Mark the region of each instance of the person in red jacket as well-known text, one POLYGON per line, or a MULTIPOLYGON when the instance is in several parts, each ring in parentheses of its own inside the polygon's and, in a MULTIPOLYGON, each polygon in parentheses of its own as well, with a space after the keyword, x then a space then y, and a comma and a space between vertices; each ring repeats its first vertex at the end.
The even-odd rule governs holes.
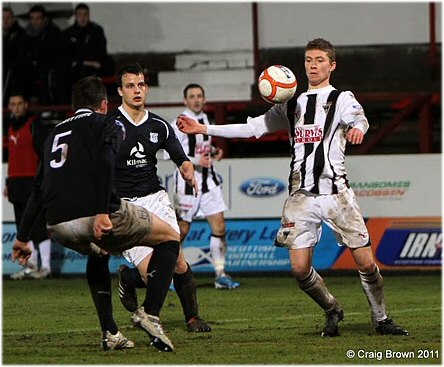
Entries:
MULTIPOLYGON (((13 206, 16 225, 20 224, 27 201, 32 191, 33 183, 46 133, 45 128, 39 122, 37 116, 33 116, 28 113, 28 103, 23 95, 15 93, 9 97, 8 108, 10 112, 8 135, 8 148, 9 152, 7 177, 4 191, 4 195, 13 206)), ((11 278, 17 280, 29 278, 38 279, 46 278, 51 272, 50 260, 51 254, 51 241, 47 234, 44 215, 38 220, 31 237, 30 246, 39 250, 32 252, 32 256, 26 267, 11 275, 11 278), (40 253, 41 267, 38 267, 38 252, 40 253)))

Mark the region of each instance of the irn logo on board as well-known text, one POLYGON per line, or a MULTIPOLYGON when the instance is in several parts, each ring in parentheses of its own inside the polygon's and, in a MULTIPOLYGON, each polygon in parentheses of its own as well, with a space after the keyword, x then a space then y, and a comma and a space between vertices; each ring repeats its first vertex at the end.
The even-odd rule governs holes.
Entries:
POLYGON ((249 179, 240 184, 239 188, 240 192, 247 196, 260 198, 267 197, 271 197, 276 196, 282 193, 285 189, 285 184, 279 180, 274 178, 268 178, 261 177, 249 179))
POLYGON ((388 229, 382 239, 376 253, 378 260, 388 265, 407 266, 440 266, 442 261, 441 259, 442 247, 442 233, 438 230, 430 230, 424 229, 422 230, 388 229))
POLYGON ((406 241, 399 256, 400 259, 430 259, 439 258, 441 253, 442 245, 442 233, 412 232, 408 236, 406 241))

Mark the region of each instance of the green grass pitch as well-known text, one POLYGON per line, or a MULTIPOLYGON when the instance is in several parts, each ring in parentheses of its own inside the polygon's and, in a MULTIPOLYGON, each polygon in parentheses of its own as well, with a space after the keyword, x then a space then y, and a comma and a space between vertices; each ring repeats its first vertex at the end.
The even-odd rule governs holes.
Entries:
MULTIPOLYGON (((81 277, 18 281, 3 280, 2 364, 91 364, 110 365, 239 364, 409 364, 441 364, 441 277, 440 273, 388 274, 384 277, 387 307, 392 318, 411 332, 410 336, 380 336, 375 334, 371 325, 369 308, 357 275, 342 275, 332 272, 325 277, 326 283, 344 307, 345 319, 341 324, 341 336, 336 338, 321 338, 319 334, 325 320, 320 308, 299 289, 290 274, 279 275, 237 276, 242 286, 235 290, 215 290, 210 275, 198 275, 196 279, 201 316, 213 326, 213 332, 189 334, 186 330, 181 308, 175 292, 169 291, 161 316, 164 326, 176 349, 174 353, 160 353, 150 345, 146 334, 130 325, 130 314, 121 306, 117 296, 116 278, 113 279, 113 299, 115 318, 122 332, 135 343, 135 349, 103 352, 100 346, 100 328, 85 279, 81 277), (351 353, 356 355, 352 358, 347 357, 351 353)), ((139 300, 143 300, 143 292, 139 291, 139 300)))

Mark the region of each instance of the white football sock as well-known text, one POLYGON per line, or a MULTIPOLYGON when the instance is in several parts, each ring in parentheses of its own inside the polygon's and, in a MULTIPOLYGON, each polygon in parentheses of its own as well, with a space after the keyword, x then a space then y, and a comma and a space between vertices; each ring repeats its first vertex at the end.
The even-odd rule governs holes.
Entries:
POLYGON ((30 268, 36 269, 38 265, 38 252, 34 245, 33 241, 32 240, 28 242, 28 245, 31 249, 31 256, 28 261, 26 266, 30 268))
POLYGON ((369 274, 365 274, 359 271, 359 275, 361 280, 361 284, 371 309, 371 315, 372 319, 375 324, 379 321, 381 321, 387 318, 386 312, 384 292, 383 279, 379 271, 379 268, 376 266, 374 273, 369 274))
POLYGON ((50 272, 51 271, 51 267, 50 263, 51 259, 51 241, 52 240, 48 239, 39 243, 39 248, 41 260, 41 268, 45 268, 46 269, 50 272))
POLYGON ((210 243, 210 250, 213 261, 213 265, 215 270, 216 276, 220 276, 224 273, 225 265, 226 245, 224 240, 224 236, 222 237, 217 237, 211 234, 210 243))

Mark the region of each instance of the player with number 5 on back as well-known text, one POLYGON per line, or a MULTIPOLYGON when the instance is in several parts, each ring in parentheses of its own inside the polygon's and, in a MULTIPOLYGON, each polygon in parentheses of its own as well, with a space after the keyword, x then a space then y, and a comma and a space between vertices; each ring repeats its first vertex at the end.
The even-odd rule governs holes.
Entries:
MULTIPOLYGON (((72 104, 75 111, 74 116, 58 124, 46 140, 42 162, 36 177, 33 193, 29 201, 17 235, 17 240, 13 247, 13 260, 18 259, 20 263, 26 263, 29 256, 29 250, 26 245, 34 220, 41 211, 45 211, 48 231, 51 237, 64 246, 91 257, 104 254, 119 254, 135 245, 153 247, 153 257, 147 270, 153 275, 147 287, 144 305, 149 314, 143 321, 144 329, 149 335, 153 345, 161 351, 173 351, 174 347, 163 331, 159 317, 175 267, 179 250, 179 242, 176 234, 171 227, 149 211, 119 198, 115 191, 114 175, 116 154, 125 135, 123 125, 118 121, 105 117, 107 110, 107 100, 106 89, 98 78, 90 77, 79 80, 72 88, 72 104)), ((95 305, 103 300, 103 293, 110 294, 111 281, 107 267, 98 266, 94 271, 94 278, 88 280, 95 305), (97 289, 101 281, 109 290, 105 292, 97 289)), ((115 349, 130 348, 135 345, 129 342, 118 333, 115 339, 118 345, 110 345, 110 338, 114 337, 104 331, 102 345, 104 349, 115 349)), ((104 309, 98 308, 102 328, 105 317, 112 316, 111 300, 109 296, 102 305, 108 311, 101 313, 104 309)), ((194 183, 194 170, 190 163, 192 183, 194 183)))
POLYGON ((357 266, 361 284, 370 306, 373 325, 378 334, 409 335, 407 331, 394 323, 386 314, 383 279, 373 257, 369 235, 354 194, 349 185, 344 163, 346 142, 361 144, 368 127, 368 121, 361 106, 350 91, 341 92, 330 85, 330 76, 336 67, 335 49, 329 41, 319 38, 309 42, 305 49, 305 68, 309 89, 298 97, 275 105, 263 115, 247 119, 247 124, 235 124, 220 126, 209 126, 201 125, 185 116, 180 116, 177 122, 178 128, 185 133, 196 133, 227 137, 260 137, 265 134, 284 129, 289 131, 292 158, 290 166, 289 185, 289 195, 284 205, 280 228, 276 236, 275 245, 288 248, 293 275, 300 288, 324 310, 327 319, 320 335, 330 337, 339 336, 338 323, 344 319, 343 309, 336 298, 330 293, 321 277, 312 266, 313 250, 320 239, 323 222, 334 231, 339 245, 348 247, 357 266))

